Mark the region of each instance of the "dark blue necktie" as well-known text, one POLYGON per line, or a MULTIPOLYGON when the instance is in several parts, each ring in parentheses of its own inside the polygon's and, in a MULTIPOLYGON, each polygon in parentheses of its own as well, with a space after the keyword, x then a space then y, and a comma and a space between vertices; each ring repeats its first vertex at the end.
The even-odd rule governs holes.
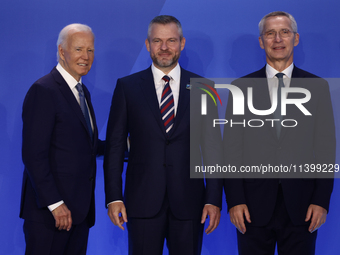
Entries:
POLYGON ((282 73, 278 73, 277 72, 276 77, 278 77, 279 83, 278 81, 277 99, 277 107, 274 113, 273 114, 275 119, 279 119, 279 121, 275 121, 275 125, 276 133, 278 138, 280 137, 281 127, 282 116, 281 113, 281 90, 284 86, 283 79, 284 74, 282 73))
POLYGON ((78 89, 80 102, 80 107, 82 111, 85 118, 86 123, 88 128, 91 139, 93 140, 93 133, 90 118, 88 110, 86 103, 83 89, 81 84, 79 82, 76 86, 77 91, 78 89))

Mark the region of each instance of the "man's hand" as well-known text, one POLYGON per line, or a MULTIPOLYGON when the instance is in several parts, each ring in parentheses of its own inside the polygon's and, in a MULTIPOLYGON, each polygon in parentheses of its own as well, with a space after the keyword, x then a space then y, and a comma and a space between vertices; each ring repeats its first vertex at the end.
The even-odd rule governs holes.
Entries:
POLYGON ((244 223, 244 216, 249 224, 251 221, 250 216, 248 208, 246 204, 241 204, 233 207, 229 210, 230 218, 231 221, 239 231, 243 234, 246 232, 246 227, 244 223))
POLYGON ((202 224, 204 224, 206 220, 208 215, 209 215, 210 220, 209 221, 209 225, 206 229, 204 233, 209 234, 215 230, 219 224, 221 214, 220 212, 220 208, 216 206, 209 204, 208 204, 204 206, 202 214, 201 223, 202 224))
POLYGON ((311 223, 308 229, 310 233, 314 232, 316 230, 321 227, 321 225, 325 223, 326 222, 327 214, 327 210, 322 207, 317 205, 311 204, 308 209, 307 212, 305 220, 306 222, 310 220, 311 218, 311 223))
POLYGON ((127 222, 127 217, 126 210, 125 206, 123 202, 115 202, 108 205, 108 215, 113 223, 115 225, 123 230, 126 229, 122 226, 124 222, 127 222))
POLYGON ((53 216, 55 220, 55 227, 59 229, 60 230, 65 230, 69 231, 71 229, 72 223, 71 211, 69 210, 65 204, 66 203, 63 203, 52 211, 53 216))

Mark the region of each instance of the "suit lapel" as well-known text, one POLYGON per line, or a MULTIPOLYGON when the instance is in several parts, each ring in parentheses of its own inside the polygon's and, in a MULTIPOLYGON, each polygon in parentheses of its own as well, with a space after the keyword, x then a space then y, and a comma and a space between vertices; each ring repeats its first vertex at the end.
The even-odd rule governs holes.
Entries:
MULTIPOLYGON (((154 83, 153 75, 150 67, 143 72, 142 73, 140 86, 144 96, 149 106, 152 113, 165 136, 167 135, 165 130, 160 111, 154 83)), ((190 99, 190 90, 186 90, 186 85, 190 83, 190 77, 187 71, 181 68, 180 89, 179 93, 179 97, 176 116, 175 116, 173 128, 171 130, 168 135, 170 136, 174 133, 181 121, 185 113, 185 112, 189 105, 190 99)))
MULTIPOLYGON (((83 88, 85 96, 85 100, 86 99, 92 120, 93 130, 93 134, 94 142, 96 142, 96 139, 94 138, 98 137, 98 131, 97 127, 96 122, 94 111, 91 100, 91 97, 89 92, 86 86, 83 83, 83 88)), ((85 122, 82 123, 86 123, 85 118, 83 118, 85 122)), ((89 137, 90 135, 88 131, 89 137)), ((83 114, 82 116, 84 117, 83 114)))
MULTIPOLYGON (((59 88, 64 97, 68 103, 69 103, 70 107, 82 124, 88 134, 88 138, 92 146, 92 143, 85 119, 82 112, 80 107, 73 93, 68 85, 59 72, 55 68, 52 70, 52 74, 54 78, 59 85, 59 88)), ((87 89, 86 88, 87 94, 86 99, 89 105, 90 110, 92 119, 94 124, 95 120, 92 106, 88 98, 89 98, 87 89)))
MULTIPOLYGON (((268 86, 268 80, 266 76, 266 67, 264 67, 257 72, 256 77, 259 77, 254 79, 254 82, 249 84, 255 84, 255 85, 253 89, 253 105, 255 109, 261 110, 265 110, 270 109, 272 104, 270 98, 268 86)), ((277 139, 275 128, 271 127, 271 125, 266 125, 268 129, 268 131, 274 139, 277 139)), ((269 118, 274 119, 273 114, 272 114, 268 116, 262 116, 263 121, 264 120, 269 118)))
POLYGON ((166 134, 161 115, 159 107, 159 103, 157 98, 157 94, 156 94, 154 81, 153 76, 151 69, 151 67, 149 67, 149 68, 142 72, 141 74, 141 78, 140 87, 143 95, 150 108, 150 109, 163 133, 166 134))
MULTIPOLYGON (((299 79, 303 78, 304 76, 300 73, 300 69, 294 66, 292 74, 291 82, 290 83, 290 87, 300 87, 299 84, 299 79)), ((295 106, 289 109, 291 110, 289 111, 287 111, 287 115, 284 117, 287 119, 293 119, 295 118, 289 116, 294 116, 294 113, 290 111, 292 111, 297 111, 297 108, 295 106)), ((290 128, 282 128, 281 130, 280 141, 282 140, 287 133, 289 129, 290 128)), ((296 94, 295 95, 291 93, 292 94, 288 94, 288 98, 292 99, 293 98, 298 98, 296 94)))
MULTIPOLYGON (((256 87, 253 91, 254 107, 257 109, 268 109, 271 107, 271 103, 269 95, 268 84, 268 83, 267 79, 255 79, 254 83, 256 87), (258 91, 259 92, 254 92, 254 91, 258 91)), ((302 74, 301 69, 300 69, 294 66, 294 68, 292 74, 292 78, 291 82, 290 87, 299 87, 298 80, 293 78, 301 78, 306 77, 302 74)), ((255 77, 266 78, 266 66, 261 69, 251 77, 255 77)), ((281 134, 278 142, 282 141, 287 134, 289 128, 282 128, 281 130, 281 134)), ((271 128, 268 124, 269 130, 269 131, 273 137, 277 140, 277 136, 276 133, 275 128, 271 128)), ((285 119, 289 119, 291 114, 290 115, 288 111, 287 113, 289 114, 285 116, 285 119)), ((287 96, 290 98, 294 98, 295 97, 291 94, 287 96)), ((269 117, 269 118, 273 118, 273 114, 272 113, 269 117)))
POLYGON ((175 132, 181 121, 189 105, 190 101, 190 90, 186 89, 186 85, 190 83, 190 77, 188 73, 188 72, 181 68, 180 88, 179 93, 179 97, 178 101, 177 112, 174 121, 174 125, 169 134, 170 135, 175 132))

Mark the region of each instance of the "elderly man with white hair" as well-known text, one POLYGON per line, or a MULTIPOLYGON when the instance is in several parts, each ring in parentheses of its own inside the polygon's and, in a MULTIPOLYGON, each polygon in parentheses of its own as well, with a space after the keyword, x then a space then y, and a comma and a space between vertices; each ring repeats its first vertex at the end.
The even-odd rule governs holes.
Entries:
POLYGON ((59 35, 57 43, 58 51, 58 65, 48 74, 36 81, 29 90, 24 100, 22 116, 23 122, 23 132, 22 155, 24 166, 20 217, 24 219, 24 230, 26 245, 26 254, 59 254, 86 254, 89 228, 93 226, 95 221, 95 213, 94 194, 96 170, 96 154, 103 154, 104 143, 98 139, 98 130, 89 91, 82 83, 82 77, 88 73, 94 60, 94 34, 89 26, 81 24, 71 24, 62 29, 59 35))

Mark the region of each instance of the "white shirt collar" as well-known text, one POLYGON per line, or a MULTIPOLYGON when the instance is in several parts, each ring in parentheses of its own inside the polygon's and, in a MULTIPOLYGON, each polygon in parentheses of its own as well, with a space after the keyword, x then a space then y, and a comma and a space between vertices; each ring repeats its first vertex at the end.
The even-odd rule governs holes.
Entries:
MULTIPOLYGON (((180 76, 181 70, 178 62, 177 64, 167 75, 168 76, 175 81, 178 82, 180 81, 180 76)), ((159 69, 152 63, 151 69, 153 74, 154 80, 157 83, 162 80, 163 76, 166 75, 165 73, 159 69)))
POLYGON ((277 73, 284 73, 285 76, 289 78, 293 77, 292 76, 292 73, 294 66, 293 62, 291 65, 281 72, 278 71, 268 64, 266 66, 266 72, 267 78, 274 78, 277 73))
MULTIPOLYGON (((56 68, 62 76, 71 89, 72 90, 78 83, 78 81, 62 67, 60 63, 59 62, 57 66, 56 67, 56 68)), ((79 83, 82 84, 82 79, 81 77, 79 83)))

